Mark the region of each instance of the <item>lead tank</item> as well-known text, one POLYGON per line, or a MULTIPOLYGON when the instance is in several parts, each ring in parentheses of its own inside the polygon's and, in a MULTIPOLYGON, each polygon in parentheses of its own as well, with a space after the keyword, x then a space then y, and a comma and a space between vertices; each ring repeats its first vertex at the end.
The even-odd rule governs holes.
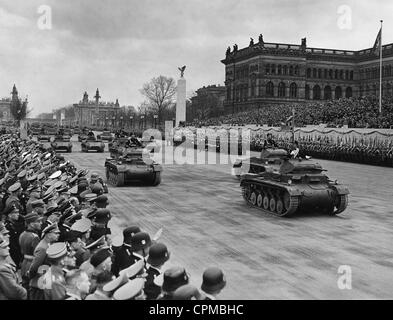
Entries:
POLYGON ((320 164, 310 160, 296 159, 291 159, 287 151, 282 149, 266 149, 262 150, 260 158, 254 157, 244 161, 243 166, 248 164, 250 172, 241 175, 240 182, 243 197, 249 204, 260 209, 265 212, 279 216, 290 216, 300 212, 323 212, 328 214, 335 215, 342 213, 346 208, 348 204, 348 196, 349 192, 347 188, 336 181, 331 181, 323 172, 325 171, 320 164))
POLYGON ((118 187, 123 186, 129 182, 137 181, 154 186, 161 184, 161 176, 162 166, 151 159, 148 153, 144 152, 144 148, 138 147, 125 148, 122 156, 118 156, 118 159, 111 158, 107 158, 105 162, 106 176, 108 183, 118 187))

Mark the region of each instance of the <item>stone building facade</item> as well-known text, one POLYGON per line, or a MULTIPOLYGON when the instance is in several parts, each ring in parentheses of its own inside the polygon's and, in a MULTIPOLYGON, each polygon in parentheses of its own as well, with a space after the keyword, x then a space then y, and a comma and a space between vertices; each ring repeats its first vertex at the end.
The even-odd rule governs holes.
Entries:
MULTIPOLYGON (((237 112, 272 104, 293 103, 302 103, 312 100, 325 100, 338 99, 342 97, 357 97, 365 95, 379 95, 379 55, 371 48, 358 51, 315 48, 307 47, 306 38, 302 39, 301 44, 265 43, 261 34, 258 43, 254 43, 251 39, 249 47, 238 50, 236 44, 232 50, 228 48, 226 54, 226 58, 220 61, 225 65, 225 80, 226 94, 224 106, 227 113, 237 112)), ((382 95, 393 95, 393 44, 383 45, 383 78, 382 95)))
POLYGON ((191 101, 190 110, 187 111, 187 120, 191 121, 197 118, 204 118, 200 116, 206 115, 207 116, 217 116, 224 111, 224 105, 226 90, 225 86, 217 85, 208 85, 210 86, 205 86, 195 91, 195 96, 191 97, 191 101))
POLYGON ((0 121, 9 121, 14 119, 11 113, 11 109, 10 111, 12 101, 16 99, 17 100, 19 99, 18 95, 18 91, 15 85, 14 83, 14 85, 11 93, 11 97, 9 98, 4 98, 0 99, 0 121))
POLYGON ((85 92, 81 101, 70 106, 55 110, 56 119, 60 123, 68 125, 74 125, 84 127, 84 126, 91 127, 96 126, 101 127, 112 126, 120 110, 120 106, 118 101, 116 98, 116 102, 106 102, 100 101, 101 97, 98 88, 93 100, 89 100, 88 92, 85 92))

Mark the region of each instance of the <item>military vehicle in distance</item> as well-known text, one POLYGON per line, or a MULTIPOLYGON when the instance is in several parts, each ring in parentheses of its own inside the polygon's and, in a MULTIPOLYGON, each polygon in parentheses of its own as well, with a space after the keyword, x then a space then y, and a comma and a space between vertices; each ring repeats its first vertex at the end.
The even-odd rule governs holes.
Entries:
POLYGON ((66 135, 56 135, 53 142, 51 144, 52 149, 56 151, 62 151, 70 153, 72 152, 72 144, 70 140, 70 137, 66 135))
POLYGON ((37 137, 37 139, 39 142, 44 141, 50 142, 51 141, 51 137, 48 132, 46 127, 45 129, 44 127, 42 128, 41 128, 40 132, 37 137))
POLYGON ((106 176, 108 183, 118 187, 124 186, 128 182, 138 181, 149 185, 156 186, 161 183, 161 176, 162 166, 152 160, 149 156, 150 153, 145 151, 144 146, 133 146, 124 149, 124 150, 121 156, 118 152, 117 158, 107 158, 105 162, 106 176))
POLYGON ((105 148, 105 144, 102 140, 98 139, 94 135, 90 135, 88 134, 86 139, 82 141, 81 146, 82 152, 87 152, 91 151, 104 152, 105 148))
POLYGON ((110 131, 108 131, 104 130, 101 134, 96 137, 100 138, 101 140, 108 141, 109 141, 109 142, 113 140, 113 137, 110 131))
POLYGON ((260 209, 265 212, 278 216, 288 216, 293 215, 299 212, 322 212, 333 215, 337 215, 343 212, 347 208, 349 192, 347 188, 336 181, 331 181, 323 172, 324 170, 321 165, 311 160, 296 159, 291 159, 289 153, 283 149, 263 149, 260 157, 254 157, 241 161, 235 164, 237 169, 244 170, 240 174, 240 184, 244 199, 251 205, 260 209))

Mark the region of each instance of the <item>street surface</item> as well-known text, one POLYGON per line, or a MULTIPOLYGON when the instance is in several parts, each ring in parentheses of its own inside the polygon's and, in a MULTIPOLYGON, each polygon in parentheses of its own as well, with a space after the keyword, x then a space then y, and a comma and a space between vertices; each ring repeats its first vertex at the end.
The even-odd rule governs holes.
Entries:
MULTIPOLYGON (((227 286, 220 295, 220 299, 391 299, 393 295, 393 169, 348 163, 318 160, 331 179, 347 185, 350 191, 348 208, 341 215, 332 217, 319 214, 297 216, 290 218, 280 218, 268 215, 248 206, 242 198, 238 180, 231 173, 231 165, 191 165, 163 164, 162 183, 156 188, 136 185, 119 188, 109 187, 109 207, 114 217, 111 222, 113 236, 121 233, 122 228, 136 224, 152 236, 160 228, 164 228, 160 241, 166 244, 171 252, 171 257, 164 269, 171 265, 183 265, 191 276, 191 282, 199 287, 204 269, 210 266, 217 266, 223 269, 227 279, 227 286), (340 276, 338 270, 341 265, 351 266, 352 275, 352 289, 340 290, 337 283, 340 276)), ((104 162, 109 155, 107 145, 105 153, 81 153, 80 143, 74 138, 73 154, 63 154, 80 168, 86 168, 105 177, 104 162)))

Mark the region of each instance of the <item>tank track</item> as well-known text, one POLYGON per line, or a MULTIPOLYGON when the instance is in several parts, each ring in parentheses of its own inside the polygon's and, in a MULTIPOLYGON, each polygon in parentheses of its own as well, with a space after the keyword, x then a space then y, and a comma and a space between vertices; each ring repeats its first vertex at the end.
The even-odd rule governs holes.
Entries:
POLYGON ((337 210, 334 211, 333 214, 337 215, 341 213, 347 208, 348 204, 348 195, 339 195, 340 199, 339 200, 339 204, 337 210))
POLYGON ((243 198, 247 201, 248 204, 266 213, 281 217, 293 215, 298 209, 300 201, 299 196, 289 196, 289 203, 286 210, 280 213, 278 213, 275 209, 274 211, 270 210, 270 205, 268 210, 263 207, 263 202, 258 204, 258 198, 256 199, 252 199, 252 195, 253 191, 251 190, 247 190, 250 188, 247 186, 242 185, 242 194, 243 198))

